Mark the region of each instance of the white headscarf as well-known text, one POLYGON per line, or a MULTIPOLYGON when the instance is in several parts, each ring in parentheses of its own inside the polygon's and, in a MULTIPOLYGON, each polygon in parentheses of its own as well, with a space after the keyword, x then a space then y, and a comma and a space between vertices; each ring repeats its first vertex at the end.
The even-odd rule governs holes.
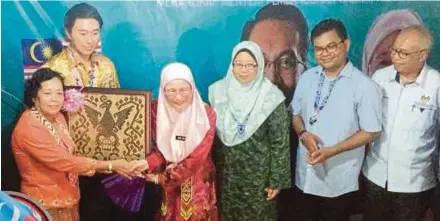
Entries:
POLYGON ((171 63, 162 70, 161 77, 161 81, 158 101, 156 126, 157 128, 156 138, 158 148, 167 161, 174 163, 178 163, 183 160, 192 153, 195 148, 201 143, 210 127, 209 121, 204 104, 195 85, 191 71, 186 65, 179 63, 171 63), (176 79, 182 79, 186 81, 192 86, 193 98, 191 105, 187 109, 182 112, 178 112, 168 105, 164 90, 167 84, 176 79))
POLYGON ((251 137, 276 108, 280 104, 285 100, 283 93, 264 76, 264 58, 260 48, 256 43, 249 41, 243 41, 234 47, 232 55, 232 59, 226 76, 209 87, 209 100, 212 107, 216 110, 217 116, 217 128, 218 136, 225 145, 232 146, 242 143, 251 137), (233 59, 242 49, 246 49, 250 51, 256 59, 257 66, 257 74, 256 79, 246 85, 242 85, 236 78, 233 72, 233 59), (238 124, 236 120, 241 122, 245 121, 246 128, 244 136, 239 136, 237 128, 238 124))

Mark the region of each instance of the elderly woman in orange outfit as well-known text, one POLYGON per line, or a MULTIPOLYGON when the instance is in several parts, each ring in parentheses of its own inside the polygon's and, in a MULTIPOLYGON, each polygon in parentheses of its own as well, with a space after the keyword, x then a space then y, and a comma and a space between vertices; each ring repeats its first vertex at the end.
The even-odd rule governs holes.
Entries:
POLYGON ((25 103, 27 108, 21 116, 14 130, 12 137, 12 150, 22 179, 21 184, 21 191, 39 202, 48 210, 54 221, 79 221, 78 204, 80 197, 78 182, 78 175, 92 176, 96 172, 110 172, 114 171, 125 176, 136 175, 142 168, 137 169, 136 163, 132 165, 124 160, 100 161, 73 155, 75 145, 69 134, 66 121, 61 111, 64 103, 63 80, 60 74, 47 68, 42 68, 35 72, 25 85, 25 103))

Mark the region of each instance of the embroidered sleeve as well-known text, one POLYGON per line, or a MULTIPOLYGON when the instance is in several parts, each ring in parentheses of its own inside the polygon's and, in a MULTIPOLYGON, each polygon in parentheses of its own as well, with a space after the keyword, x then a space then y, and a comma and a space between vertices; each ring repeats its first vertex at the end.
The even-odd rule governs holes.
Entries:
POLYGON ((99 54, 99 58, 97 58, 101 67, 99 69, 102 80, 102 87, 111 88, 120 88, 120 85, 115 67, 112 61, 109 59, 99 54))
POLYGON ((290 123, 288 115, 287 108, 284 103, 281 103, 268 118, 268 127, 269 125, 268 135, 271 143, 270 154, 271 158, 270 165, 270 170, 271 172, 269 182, 269 188, 275 189, 279 189, 286 188, 290 187, 290 180, 291 175, 290 170, 290 130, 289 123, 290 123))
POLYGON ((148 155, 146 159, 149 167, 148 172, 151 173, 158 171, 160 168, 164 167, 165 163, 165 159, 164 158, 159 151, 158 152, 156 148, 152 153, 148 155))
POLYGON ((120 88, 120 84, 118 78, 116 70, 113 63, 111 61, 108 63, 108 67, 107 69, 110 74, 109 84, 109 88, 120 88))
POLYGON ((83 157, 74 156, 69 153, 63 145, 56 143, 55 138, 50 135, 46 128, 43 128, 43 126, 29 125, 28 131, 20 133, 20 138, 18 139, 25 151, 40 162, 51 169, 63 172, 67 172, 81 174, 90 174, 93 169, 94 165, 94 160, 83 157))
POLYGON ((215 132, 215 127, 216 119, 215 112, 211 109, 207 110, 208 116, 211 127, 207 133, 205 137, 201 143, 189 156, 174 167, 166 169, 160 176, 159 181, 162 186, 166 186, 172 188, 181 184, 181 183, 189 178, 200 169, 200 167, 206 160, 210 155, 214 138, 215 132))
MULTIPOLYGON (((153 147, 152 153, 149 154, 146 159, 148 163, 149 167, 148 172, 150 173, 155 172, 161 168, 165 166, 165 160, 161 153, 158 151, 155 145, 153 145, 152 149, 153 147)), ((151 136, 153 140, 154 142, 156 138, 156 125, 157 105, 157 101, 153 101, 151 105, 151 136)))
POLYGON ((39 68, 49 68, 52 70, 59 72, 63 78, 64 83, 66 86, 70 86, 77 85, 75 81, 75 79, 72 72, 72 68, 73 64, 72 63, 68 58, 67 54, 66 49, 65 49, 61 51, 61 52, 50 59, 44 64, 39 68))
POLYGON ((112 88, 120 88, 120 84, 119 82, 117 73, 114 66, 112 64, 112 88))

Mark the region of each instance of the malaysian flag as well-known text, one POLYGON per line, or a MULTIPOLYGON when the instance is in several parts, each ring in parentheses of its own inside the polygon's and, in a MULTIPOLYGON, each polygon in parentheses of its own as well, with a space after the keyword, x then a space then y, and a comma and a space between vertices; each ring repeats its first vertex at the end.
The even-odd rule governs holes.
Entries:
POLYGON ((25 79, 29 78, 32 74, 34 72, 50 58, 54 55, 58 53, 62 50, 62 43, 57 39, 22 39, 22 53, 23 57, 24 73, 25 79))
MULTIPOLYGON (((24 71, 25 80, 32 76, 33 73, 50 58, 60 52, 63 48, 68 46, 69 42, 64 39, 61 40, 57 39, 22 39, 22 50, 24 71)), ((101 46, 101 42, 99 42, 97 48, 94 50, 97 52, 102 52, 101 46)))

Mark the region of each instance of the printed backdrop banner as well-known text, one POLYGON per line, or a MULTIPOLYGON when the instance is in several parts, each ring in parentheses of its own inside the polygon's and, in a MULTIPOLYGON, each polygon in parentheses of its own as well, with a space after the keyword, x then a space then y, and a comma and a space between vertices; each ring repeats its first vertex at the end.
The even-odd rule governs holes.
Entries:
MULTIPOLYGON (((104 20, 101 35, 103 53, 113 61, 117 69, 122 87, 126 89, 147 89, 153 91, 153 97, 157 97, 161 69, 168 63, 176 61, 186 63, 194 73, 196 84, 204 100, 207 100, 207 87, 226 74, 233 46, 239 42, 242 36, 249 35, 251 29, 242 31, 244 26, 252 25, 258 11, 271 2, 253 1, 214 1, 206 0, 189 1, 161 0, 157 1, 94 1, 89 3, 97 8, 104 20)), ((47 44, 35 44, 37 40, 66 38, 63 24, 65 12, 78 1, 1 1, 1 51, 2 55, 1 78, 2 89, 22 99, 24 82, 23 71, 27 66, 32 69, 34 63, 44 59, 58 49, 47 49, 47 44), (25 46, 29 47, 23 52, 25 46)), ((359 68, 363 67, 364 44, 370 28, 379 16, 392 10, 409 9, 415 12, 432 32, 436 41, 440 32, 440 2, 424 2, 414 1, 386 2, 354 1, 347 2, 327 1, 314 2, 310 1, 290 1, 276 4, 297 7, 306 20, 305 29, 308 35, 299 37, 307 38, 312 28, 323 19, 332 17, 342 20, 346 26, 352 42, 349 55, 352 62, 359 68)), ((2 123, 2 130, 12 128, 14 120, 22 108, 21 104, 5 93, 2 93, 1 115, 2 123)), ((440 54, 438 50, 439 42, 435 41, 428 63, 435 68, 440 68, 440 54)), ((377 45, 373 39, 387 36, 377 36, 373 33, 385 33, 393 26, 392 19, 387 19, 392 22, 371 33, 372 43, 369 50, 374 52, 377 45)), ((310 44, 304 48, 303 61, 308 68, 316 64, 310 44)), ((296 27, 300 28, 298 15, 294 13, 286 13, 286 17, 297 21, 296 27)), ((364 66, 368 67, 377 61, 370 55, 364 55, 370 60, 375 60, 372 64, 364 62, 364 66)), ((259 13, 264 17, 268 13, 259 13)), ((402 22, 401 18, 395 20, 402 22)))

